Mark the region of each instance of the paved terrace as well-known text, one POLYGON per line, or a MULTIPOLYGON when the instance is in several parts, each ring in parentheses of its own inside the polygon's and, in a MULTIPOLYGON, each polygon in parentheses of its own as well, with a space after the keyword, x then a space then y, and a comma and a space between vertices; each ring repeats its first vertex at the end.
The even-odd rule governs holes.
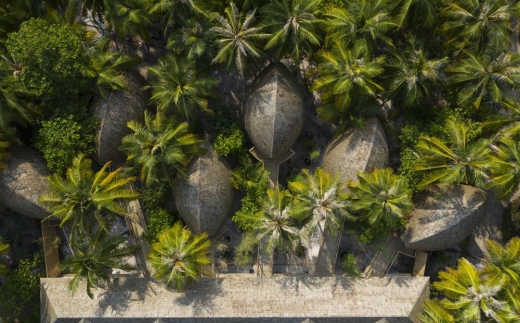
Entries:
POLYGON ((80 288, 72 297, 68 285, 70 278, 45 278, 41 280, 42 316, 41 323, 77 323, 81 321, 94 323, 103 322, 125 323, 132 322, 153 323, 160 317, 164 323, 193 323, 198 322, 225 323, 272 323, 300 323, 308 318, 317 323, 373 323, 384 318, 393 323, 416 322, 423 302, 429 295, 429 277, 390 277, 355 279, 340 276, 319 278, 315 277, 293 276, 256 277, 252 275, 226 275, 221 278, 204 278, 196 285, 191 286, 184 292, 167 291, 163 285, 146 278, 116 278, 112 289, 95 291, 93 300, 89 299, 85 291, 80 288))

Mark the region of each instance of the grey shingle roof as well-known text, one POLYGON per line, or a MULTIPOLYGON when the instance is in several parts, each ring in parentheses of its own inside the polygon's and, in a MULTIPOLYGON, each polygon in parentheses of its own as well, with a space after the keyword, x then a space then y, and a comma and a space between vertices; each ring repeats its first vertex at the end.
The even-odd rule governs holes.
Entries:
POLYGON ((322 166, 324 170, 332 174, 338 174, 344 182, 357 179, 356 173, 360 171, 371 171, 377 168, 384 168, 388 166, 389 162, 389 155, 388 148, 384 131, 379 121, 375 118, 371 118, 365 122, 365 127, 362 129, 353 128, 348 130, 343 134, 329 143, 324 154, 322 162, 322 166))
POLYGON ((146 81, 137 73, 126 72, 125 77, 128 87, 128 91, 115 91, 104 98, 99 96, 95 97, 90 107, 94 114, 100 119, 96 131, 96 157, 100 163, 104 164, 109 161, 113 161, 113 166, 120 166, 126 160, 126 156, 119 149, 123 137, 131 133, 131 131, 127 126, 128 121, 134 120, 142 123, 144 119, 144 111, 148 103, 149 97, 148 93, 140 89, 146 85, 146 81))
POLYGON ((486 201, 487 195, 483 190, 467 185, 459 185, 437 184, 430 187, 425 193, 424 199, 417 203, 416 207, 411 214, 411 218, 403 235, 402 239, 407 248, 430 251, 441 250, 451 247, 459 243, 463 240, 470 234, 481 219, 481 214, 480 210, 486 201))
POLYGON ((318 278, 314 277, 292 276, 257 277, 249 275, 225 275, 218 278, 202 278, 198 284, 189 286, 185 292, 167 291, 163 285, 146 278, 119 278, 109 291, 99 290, 94 291, 94 299, 89 299, 81 286, 75 294, 71 295, 68 284, 70 278, 45 278, 41 280, 42 300, 42 323, 67 322, 77 323, 84 317, 92 323, 110 322, 127 323, 133 322, 154 323, 159 317, 166 323, 190 323, 201 322, 224 323, 232 322, 261 323, 300 323, 307 318, 317 323, 373 323, 385 317, 391 322, 416 322, 424 301, 429 295, 429 277, 393 277, 354 279, 342 276, 318 278), (50 315, 50 309, 56 314, 50 315))
POLYGON ((180 215, 191 230, 197 234, 207 232, 210 237, 217 231, 229 215, 233 206, 236 193, 230 182, 231 178, 231 173, 220 159, 218 155, 213 149, 210 144, 206 142, 203 147, 207 150, 207 153, 194 159, 186 168, 187 178, 178 177, 175 184, 175 201, 180 215))
POLYGON ((51 174, 42 155, 36 151, 22 146, 14 145, 9 148, 10 155, 4 161, 9 167, 0 173, 0 200, 8 207, 16 212, 29 217, 39 219, 45 219, 49 214, 45 207, 38 203, 38 198, 49 191, 49 184, 46 178, 51 174))
POLYGON ((276 159, 280 158, 287 152, 298 137, 304 124, 304 96, 294 77, 282 63, 273 63, 265 68, 253 84, 247 98, 245 106, 245 128, 256 149, 262 157, 276 159))

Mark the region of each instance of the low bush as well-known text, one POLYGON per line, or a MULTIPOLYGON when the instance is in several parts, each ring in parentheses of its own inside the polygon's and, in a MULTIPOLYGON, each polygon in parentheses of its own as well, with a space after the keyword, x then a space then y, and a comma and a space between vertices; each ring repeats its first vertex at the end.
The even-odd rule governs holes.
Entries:
POLYGON ((81 121, 77 121, 74 116, 70 115, 66 117, 58 117, 43 122, 37 138, 36 146, 44 155, 47 165, 50 170, 61 174, 65 173, 66 169, 72 165, 72 161, 78 154, 82 153, 88 155, 94 152, 95 130, 97 125, 97 121, 94 117, 81 121))

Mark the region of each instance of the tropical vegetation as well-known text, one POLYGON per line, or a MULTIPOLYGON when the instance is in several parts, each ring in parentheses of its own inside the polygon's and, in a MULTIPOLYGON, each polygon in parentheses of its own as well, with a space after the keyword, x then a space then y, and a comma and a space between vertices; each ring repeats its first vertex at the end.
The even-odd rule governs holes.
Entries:
MULTIPOLYGON (((345 228, 367 244, 373 237, 404 228, 415 197, 434 183, 470 185, 495 192, 498 199, 510 199, 520 186, 519 107, 520 65, 518 37, 519 1, 498 0, 249 0, 226 1, 172 0, 3 0, 0 9, 0 169, 9 167, 5 149, 15 150, 21 144, 40 150, 52 175, 49 179, 50 191, 39 199, 64 226, 73 228, 71 238, 75 255, 64 260, 63 269, 77 275, 74 281, 87 280, 87 291, 107 283, 110 268, 125 267, 119 252, 133 250, 118 239, 105 236, 116 216, 130 216, 123 204, 140 196, 129 185, 143 193, 142 201, 150 229, 147 238, 153 245, 149 260, 157 269, 157 279, 178 290, 200 277, 209 261, 207 237, 194 235, 177 220, 177 211, 171 200, 177 177, 186 175, 186 166, 203 151, 201 143, 208 140, 232 170, 231 184, 239 191, 237 206, 232 218, 243 234, 243 243, 236 248, 236 263, 252 263, 259 250, 285 249, 303 255, 302 243, 312 231, 335 234, 345 228), (265 167, 248 155, 251 142, 241 123, 246 90, 267 64, 283 62, 307 91, 306 122, 297 146, 311 134, 327 140, 364 125, 366 118, 377 117, 382 122, 389 146, 390 168, 358 173, 349 183, 318 168, 320 147, 314 146, 308 166, 298 150, 289 167, 282 167, 281 186, 272 187, 265 167), (130 121, 120 149, 127 155, 126 165, 98 164, 90 160, 97 122, 89 106, 94 96, 107 98, 116 90, 131 98, 125 79, 125 71, 140 72, 149 82, 142 90, 152 97, 141 121, 130 121), (91 262, 101 252, 105 260, 91 262)), ((489 242, 490 255, 482 269, 460 259, 458 267, 443 271, 435 286, 444 298, 427 302, 421 319, 425 322, 493 321, 517 323, 520 310, 518 280, 518 241, 514 238, 504 246, 489 242)), ((6 279, 25 280, 33 292, 37 274, 29 275, 26 262, 11 270, 6 279)), ((0 294, 0 305, 13 293, 15 283, 9 282, 0 294)), ((355 258, 345 257, 344 269, 355 276, 355 258)))

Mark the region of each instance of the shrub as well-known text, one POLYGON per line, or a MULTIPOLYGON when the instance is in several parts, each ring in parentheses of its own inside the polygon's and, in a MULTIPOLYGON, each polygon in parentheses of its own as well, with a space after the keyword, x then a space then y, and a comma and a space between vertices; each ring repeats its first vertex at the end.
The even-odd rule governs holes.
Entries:
POLYGON ((252 265, 254 261, 253 257, 256 253, 256 249, 258 244, 258 240, 252 232, 248 232, 243 235, 241 243, 236 247, 235 253, 234 264, 237 266, 247 266, 252 265))
POLYGON ((165 209, 160 207, 157 207, 152 209, 148 209, 147 212, 149 218, 148 225, 148 230, 146 234, 146 240, 151 244, 158 241, 157 238, 158 234, 167 229, 173 226, 176 218, 165 209))
POLYGON ((240 154, 244 152, 244 148, 245 136, 238 122, 231 117, 229 112, 226 107, 219 106, 214 109, 214 112, 209 119, 209 121, 215 128, 217 132, 218 132, 213 141, 213 147, 218 154, 225 157, 229 155, 239 156, 240 154))
POLYGON ((225 157, 229 155, 238 155, 243 149, 245 138, 244 133, 236 123, 229 126, 229 128, 221 129, 221 131, 216 137, 213 143, 213 147, 218 154, 225 157))
POLYGON ((97 125, 97 120, 93 117, 79 123, 72 115, 63 118, 59 117, 42 122, 42 127, 39 131, 36 147, 43 153, 49 169, 57 173, 63 174, 67 168, 71 166, 73 159, 81 153, 88 155, 94 152, 93 143, 95 140, 94 132, 97 125))
POLYGON ((355 255, 350 253, 347 253, 343 258, 342 260, 341 267, 344 273, 345 272, 348 276, 357 277, 361 277, 361 272, 358 270, 357 265, 357 260, 355 255))
POLYGON ((5 282, 0 287, 0 311, 2 318, 5 323, 9 323, 17 321, 19 322, 38 323, 40 318, 40 278, 44 277, 43 258, 41 254, 37 254, 30 259, 21 260, 17 269, 13 271, 5 278, 5 282))
POLYGON ((9 34, 5 47, 15 60, 23 66, 20 76, 27 89, 34 91, 40 99, 43 109, 47 116, 62 116, 70 114, 81 115, 85 113, 90 96, 82 92, 86 79, 82 73, 86 60, 87 55, 83 45, 86 33, 82 27, 77 26, 73 27, 66 24, 51 24, 44 20, 33 18, 21 24, 19 31, 9 34))

